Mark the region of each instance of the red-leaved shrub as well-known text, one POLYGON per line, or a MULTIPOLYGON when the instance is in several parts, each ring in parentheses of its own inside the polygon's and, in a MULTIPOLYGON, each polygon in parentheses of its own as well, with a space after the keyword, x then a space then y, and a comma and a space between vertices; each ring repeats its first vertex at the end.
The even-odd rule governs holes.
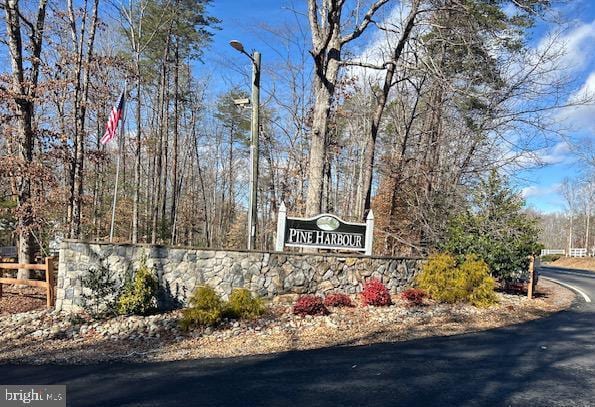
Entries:
POLYGON ((324 300, 324 305, 328 307, 352 307, 353 305, 351 299, 348 295, 341 293, 331 293, 326 296, 324 300))
POLYGON ((326 315, 330 313, 324 304, 322 297, 311 295, 301 295, 297 300, 293 307, 293 314, 302 316, 309 315, 326 315))
POLYGON ((391 299, 390 294, 386 286, 376 279, 371 279, 364 284, 363 290, 361 296, 363 305, 382 306, 387 306, 392 303, 391 299))
POLYGON ((423 299, 427 297, 427 293, 423 290, 415 288, 409 288, 401 293, 401 298, 406 301, 409 306, 418 306, 423 305, 423 299))

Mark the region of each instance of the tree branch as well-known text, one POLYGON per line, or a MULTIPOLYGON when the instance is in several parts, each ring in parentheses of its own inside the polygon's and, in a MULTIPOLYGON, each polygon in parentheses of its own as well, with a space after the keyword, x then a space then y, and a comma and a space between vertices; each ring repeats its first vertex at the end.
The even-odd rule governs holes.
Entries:
POLYGON ((342 66, 356 66, 373 69, 379 70, 383 70, 387 68, 387 66, 392 64, 395 62, 391 61, 386 62, 381 65, 377 65, 365 62, 359 61, 355 61, 343 60, 338 63, 342 66))
POLYGON ((365 15, 362 22, 359 24, 353 32, 345 36, 340 39, 341 44, 343 45, 359 37, 364 31, 372 20, 373 15, 375 14, 377 10, 390 0, 378 0, 373 4, 365 15))

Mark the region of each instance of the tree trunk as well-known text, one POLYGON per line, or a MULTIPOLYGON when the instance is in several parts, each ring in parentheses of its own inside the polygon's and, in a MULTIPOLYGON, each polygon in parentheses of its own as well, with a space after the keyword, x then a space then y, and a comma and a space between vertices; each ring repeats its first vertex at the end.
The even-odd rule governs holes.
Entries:
POLYGON ((76 53, 76 61, 74 75, 74 95, 73 99, 74 115, 74 155, 72 165, 72 173, 73 177, 72 190, 72 215, 70 227, 70 237, 75 239, 80 237, 80 229, 83 182, 82 178, 84 155, 84 134, 81 128, 80 118, 79 114, 81 106, 81 80, 83 47, 82 47, 85 28, 86 10, 86 1, 84 4, 85 13, 81 25, 81 31, 80 40, 76 38, 78 37, 72 0, 68 0, 68 15, 70 26, 72 45, 76 53))
POLYGON ((170 44, 173 19, 166 34, 166 41, 163 53, 161 65, 161 76, 158 107, 160 112, 159 127, 159 138, 158 147, 156 152, 157 160, 155 167, 155 177, 157 181, 157 187, 155 191, 156 196, 153 208, 152 221, 152 234, 151 241, 153 244, 157 243, 157 236, 162 229, 163 215, 165 212, 165 201, 164 197, 166 193, 165 177, 162 181, 162 174, 167 172, 167 168, 162 168, 163 158, 164 137, 167 144, 167 131, 168 133, 167 123, 169 100, 166 88, 168 80, 168 76, 167 63, 170 51, 170 44))
MULTIPOLYGON (((324 176, 327 146, 327 136, 330 111, 334 95, 339 66, 339 51, 337 50, 334 54, 333 58, 330 58, 326 65, 326 72, 321 80, 317 75, 314 82, 314 92, 315 100, 311 133, 310 158, 308 172, 308 185, 306 197, 306 216, 313 216, 321 212, 322 206, 322 198, 324 182, 324 176)), ((318 64, 325 64, 321 60, 318 64)))
POLYGON ((308 14, 313 48, 310 52, 314 59, 315 73, 312 87, 315 99, 311 135, 310 156, 308 172, 308 187, 306 197, 306 216, 312 216, 320 212, 321 208, 328 137, 328 124, 337 81, 341 58, 341 51, 343 46, 359 37, 367 28, 377 10, 389 1, 387 0, 378 0, 374 2, 349 34, 342 36, 341 31, 344 25, 341 20, 341 16, 345 2, 341 0, 323 0, 320 10, 318 0, 308 0, 308 14))
POLYGON ((133 205, 132 234, 132 243, 134 244, 138 243, 139 215, 140 192, 141 172, 141 86, 140 63, 140 54, 137 50, 135 61, 136 87, 137 102, 136 107, 136 128, 135 151, 135 167, 133 205))
POLYGON ((85 146, 85 124, 90 78, 89 71, 93 54, 96 29, 98 21, 97 17, 99 0, 94 1, 90 31, 87 41, 87 47, 83 69, 83 51, 87 13, 87 0, 83 5, 83 14, 81 25, 80 38, 78 38, 72 0, 68 0, 68 7, 71 30, 71 35, 74 49, 77 50, 77 61, 75 67, 75 80, 74 105, 75 124, 74 128, 75 138, 75 153, 73 165, 72 214, 70 233, 70 238, 80 238, 81 230, 81 220, 84 170, 85 146))
POLYGON ((376 141, 385 107, 387 102, 390 91, 394 84, 394 77, 396 72, 396 68, 408 39, 415 24, 415 19, 417 15, 419 6, 420 0, 413 0, 411 9, 405 22, 405 26, 398 42, 393 51, 392 59, 388 65, 381 92, 376 95, 376 101, 371 122, 371 126, 366 138, 366 144, 364 150, 362 170, 362 193, 363 202, 358 202, 358 210, 360 219, 364 219, 371 206, 371 195, 376 141))
POLYGON ((171 238, 173 244, 176 213, 178 192, 178 160, 179 116, 179 49, 178 42, 176 39, 175 50, 174 81, 174 111, 173 134, 173 148, 172 171, 172 194, 170 214, 170 220, 172 225, 171 230, 171 238))
MULTIPOLYGON (((30 34, 31 43, 29 47, 31 55, 26 59, 30 60, 30 67, 26 70, 30 75, 26 78, 23 63, 23 46, 21 34, 20 15, 18 0, 7 0, 4 5, 6 20, 6 33, 12 69, 12 90, 16 107, 16 112, 18 147, 17 156, 27 170, 33 160, 34 137, 33 120, 35 98, 39 75, 40 58, 42 46, 47 0, 39 0, 36 22, 30 34)), ((32 259, 34 242, 32 232, 34 224, 31 196, 31 181, 29 173, 23 173, 17 180, 18 189, 17 193, 18 227, 18 258, 20 263, 30 263, 32 259)), ((18 273, 18 278, 29 278, 29 270, 20 269, 18 273)))

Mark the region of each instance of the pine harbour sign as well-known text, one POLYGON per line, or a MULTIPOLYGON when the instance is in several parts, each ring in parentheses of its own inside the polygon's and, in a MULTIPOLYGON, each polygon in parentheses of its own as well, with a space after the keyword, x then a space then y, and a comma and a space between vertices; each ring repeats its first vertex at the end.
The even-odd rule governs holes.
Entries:
POLYGON ((284 246, 293 247, 303 247, 364 252, 367 256, 372 254, 372 239, 374 219, 371 210, 365 223, 358 223, 346 222, 331 214, 322 214, 309 218, 302 218, 286 217, 286 207, 282 203, 278 213, 276 251, 283 251, 284 246))

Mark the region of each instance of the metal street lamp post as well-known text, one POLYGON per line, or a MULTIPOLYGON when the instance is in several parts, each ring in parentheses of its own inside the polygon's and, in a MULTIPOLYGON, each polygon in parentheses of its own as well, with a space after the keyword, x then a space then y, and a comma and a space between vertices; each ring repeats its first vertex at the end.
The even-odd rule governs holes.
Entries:
POLYGON ((251 162, 251 166, 249 188, 248 220, 247 235, 247 249, 252 251, 255 247, 257 210, 257 188, 258 172, 259 150, 259 130, 260 126, 259 121, 260 85, 260 72, 261 54, 254 50, 251 56, 244 49, 243 45, 239 41, 233 40, 229 42, 233 48, 245 55, 252 61, 253 68, 252 75, 252 93, 251 97, 252 105, 251 136, 250 156, 251 162))

